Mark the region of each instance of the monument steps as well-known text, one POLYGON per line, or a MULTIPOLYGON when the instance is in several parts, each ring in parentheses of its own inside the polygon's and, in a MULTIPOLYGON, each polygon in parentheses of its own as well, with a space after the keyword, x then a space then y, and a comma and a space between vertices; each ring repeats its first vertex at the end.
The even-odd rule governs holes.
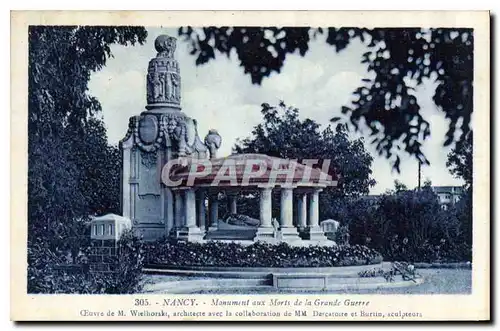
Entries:
MULTIPOLYGON (((248 290, 257 292, 262 290, 268 292, 278 291, 285 292, 309 292, 313 291, 324 292, 344 292, 360 290, 373 290, 391 288, 396 288, 414 286, 421 284, 424 279, 419 279, 415 282, 403 279, 398 275, 393 282, 388 282, 384 279, 380 277, 372 278, 337 278, 333 280, 328 279, 311 283, 299 278, 294 278, 292 282, 281 282, 277 281, 273 278, 262 279, 220 278, 198 279, 160 282, 153 284, 146 284, 143 290, 144 293, 153 294, 167 293, 174 294, 179 294, 194 293, 204 291, 221 291, 226 294, 235 291, 248 290)), ((309 275, 319 281, 317 275, 309 275)))
POLYGON ((396 276, 393 281, 388 281, 382 277, 359 277, 359 272, 367 270, 381 268, 385 263, 372 265, 337 267, 286 268, 240 267, 219 267, 211 266, 173 267, 158 265, 148 265, 142 270, 146 274, 152 274, 155 279, 154 284, 145 286, 144 291, 148 293, 194 293, 202 291, 221 291, 228 294, 232 291, 240 292, 247 289, 251 292, 296 291, 311 291, 346 292, 350 291, 405 287, 419 285, 424 281, 419 277, 416 282, 409 280, 403 280, 400 275, 396 276), (182 280, 171 280, 178 276, 186 278, 182 280))
POLYGON ((333 267, 308 267, 286 268, 247 267, 231 267, 197 266, 183 267, 151 264, 144 267, 143 272, 149 274, 180 276, 208 277, 243 278, 247 277, 252 278, 263 278, 270 277, 274 274, 287 275, 296 275, 301 276, 313 274, 331 278, 358 278, 359 272, 375 268, 381 268, 382 264, 367 265, 359 266, 333 267))

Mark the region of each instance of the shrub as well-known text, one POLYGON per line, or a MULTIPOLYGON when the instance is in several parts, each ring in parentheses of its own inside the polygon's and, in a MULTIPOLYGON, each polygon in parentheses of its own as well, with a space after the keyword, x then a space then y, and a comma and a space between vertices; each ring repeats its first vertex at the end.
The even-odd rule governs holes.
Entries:
POLYGON ((402 262, 394 262, 389 270, 385 270, 381 268, 376 268, 362 271, 357 274, 361 278, 365 278, 382 277, 386 279, 386 281, 391 282, 395 280, 396 275, 400 274, 403 280, 411 280, 416 282, 416 278, 420 278, 422 276, 417 273, 415 268, 413 264, 402 262))
POLYGON ((112 274, 101 274, 101 282, 106 294, 126 294, 135 293, 141 290, 141 282, 144 257, 143 243, 139 237, 135 235, 133 231, 129 230, 123 233, 118 243, 118 251, 119 251, 116 268, 112 274))
POLYGON ((356 244, 365 245, 380 252, 386 260, 414 262, 456 262, 471 261, 472 257, 471 233, 472 215, 470 199, 470 192, 466 192, 457 205, 447 210, 442 210, 436 195, 429 187, 425 186, 420 190, 405 190, 401 189, 384 194, 370 206, 362 199, 344 199, 344 219, 338 219, 349 226, 350 244, 356 244))
POLYGON ((68 272, 63 268, 61 269, 57 267, 65 264, 65 257, 59 252, 55 252, 48 248, 48 245, 41 240, 37 240, 28 244, 28 284, 27 293, 49 293, 53 294, 72 293, 79 293, 86 294, 100 292, 98 289, 99 280, 93 280, 92 274, 89 273, 87 268, 81 268, 79 272, 68 272))
POLYGON ((335 233, 335 240, 338 245, 349 245, 350 241, 350 236, 349 229, 347 225, 340 225, 335 233))
POLYGON ((294 247, 284 243, 277 245, 258 242, 248 246, 235 243, 209 242, 203 244, 165 239, 160 241, 145 244, 145 264, 160 264, 177 267, 192 266, 245 267, 327 267, 374 264, 382 262, 382 256, 377 252, 364 246, 356 245, 350 247, 346 246, 327 247, 323 246, 294 247))
POLYGON ((374 269, 364 270, 359 272, 358 275, 361 278, 368 278, 379 277, 383 277, 386 271, 385 271, 381 268, 372 268, 374 269))
MULTIPOLYGON (((89 271, 88 265, 84 262, 76 267, 68 268, 63 254, 50 250, 46 244, 40 240, 28 244, 28 293, 47 293, 56 294, 63 293, 72 294, 76 293, 85 294, 126 294, 139 292, 141 288, 142 270, 144 257, 141 240, 130 231, 126 231, 118 243, 120 253, 117 258, 117 267, 114 273, 93 273, 89 271)), ((81 260, 86 261, 85 256, 81 260)))

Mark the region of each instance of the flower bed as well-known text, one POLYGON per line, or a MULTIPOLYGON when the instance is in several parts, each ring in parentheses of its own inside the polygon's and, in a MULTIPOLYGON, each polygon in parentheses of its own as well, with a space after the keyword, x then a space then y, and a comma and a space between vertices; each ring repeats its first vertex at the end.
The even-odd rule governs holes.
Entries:
POLYGON ((361 245, 328 247, 320 246, 294 247, 284 243, 277 245, 262 243, 256 243, 246 246, 236 243, 210 242, 204 243, 198 243, 167 240, 163 240, 145 244, 145 264, 161 264, 174 267, 187 266, 245 267, 272 267, 276 268, 299 267, 323 267, 350 266, 374 264, 382 262, 382 256, 376 251, 361 245))

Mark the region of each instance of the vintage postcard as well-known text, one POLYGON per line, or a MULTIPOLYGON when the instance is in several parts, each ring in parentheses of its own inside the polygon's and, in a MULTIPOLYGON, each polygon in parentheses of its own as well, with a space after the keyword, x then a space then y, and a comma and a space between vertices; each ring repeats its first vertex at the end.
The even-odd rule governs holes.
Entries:
POLYGON ((12 179, 11 252, 11 319, 17 321, 341 321, 486 321, 490 319, 490 19, 488 12, 111 12, 11 12, 12 179))

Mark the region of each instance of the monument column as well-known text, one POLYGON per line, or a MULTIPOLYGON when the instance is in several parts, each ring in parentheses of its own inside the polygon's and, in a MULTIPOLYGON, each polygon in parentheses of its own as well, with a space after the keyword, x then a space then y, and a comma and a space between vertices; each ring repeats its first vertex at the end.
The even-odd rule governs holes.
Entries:
POLYGON ((293 188, 283 187, 281 188, 280 219, 280 224, 281 228, 289 228, 293 227, 293 188))
POLYGON ((183 203, 182 192, 179 190, 175 190, 174 193, 174 229, 178 229, 182 227, 183 225, 183 203))
POLYGON ((201 230, 204 231, 206 230, 206 220, 205 199, 205 191, 201 189, 198 189, 197 196, 197 223, 201 230))
POLYGON ((189 228, 193 228, 197 227, 196 222, 196 205, 195 194, 194 189, 190 188, 190 189, 185 190, 185 207, 186 227, 189 228))
POLYGON ((308 239, 316 241, 323 241, 327 240, 327 239, 319 225, 319 192, 323 189, 314 189, 314 191, 309 194, 309 208, 308 227, 306 231, 308 239))
POLYGON ((173 133, 176 127, 167 130, 167 123, 175 123, 178 127, 189 118, 181 110, 181 85, 179 64, 175 58, 176 39, 165 35, 160 35, 154 41, 154 46, 157 52, 155 57, 149 60, 146 77, 146 110, 137 115, 130 117, 126 135, 120 142, 123 164, 121 180, 122 211, 124 216, 132 220, 132 229, 137 232, 142 233, 143 240, 150 241, 163 237, 167 231, 175 235, 178 227, 183 226, 182 198, 177 197, 177 215, 174 215, 174 198, 168 188, 162 186, 160 180, 163 166, 176 154, 182 154, 183 150, 177 151, 176 145, 180 145, 184 142, 180 138, 175 146, 170 142, 177 137, 173 133))
POLYGON ((209 199, 210 219, 210 224, 209 231, 216 231, 218 228, 218 203, 219 205, 218 198, 218 194, 216 193, 212 193, 214 194, 211 194, 209 199))
POLYGON ((319 224, 319 192, 315 190, 315 191, 309 193, 309 209, 308 226, 309 228, 313 228, 318 226, 319 224))
POLYGON ((306 228, 307 214, 307 195, 304 193, 299 193, 297 197, 297 226, 301 231, 305 229, 306 228))
POLYGON ((272 187, 261 187, 259 192, 260 196, 260 223, 255 236, 254 241, 274 241, 274 229, 272 225, 272 187))
POLYGON ((182 240, 191 241, 202 241, 203 237, 203 233, 196 224, 196 196, 195 191, 192 187, 187 189, 183 190, 185 199, 184 204, 185 223, 177 232, 177 238, 182 240))
POLYGON ((299 242, 301 240, 298 234, 297 228, 294 227, 293 222, 293 188, 288 186, 282 186, 281 189, 280 212, 280 228, 282 239, 285 242, 292 244, 299 242))

